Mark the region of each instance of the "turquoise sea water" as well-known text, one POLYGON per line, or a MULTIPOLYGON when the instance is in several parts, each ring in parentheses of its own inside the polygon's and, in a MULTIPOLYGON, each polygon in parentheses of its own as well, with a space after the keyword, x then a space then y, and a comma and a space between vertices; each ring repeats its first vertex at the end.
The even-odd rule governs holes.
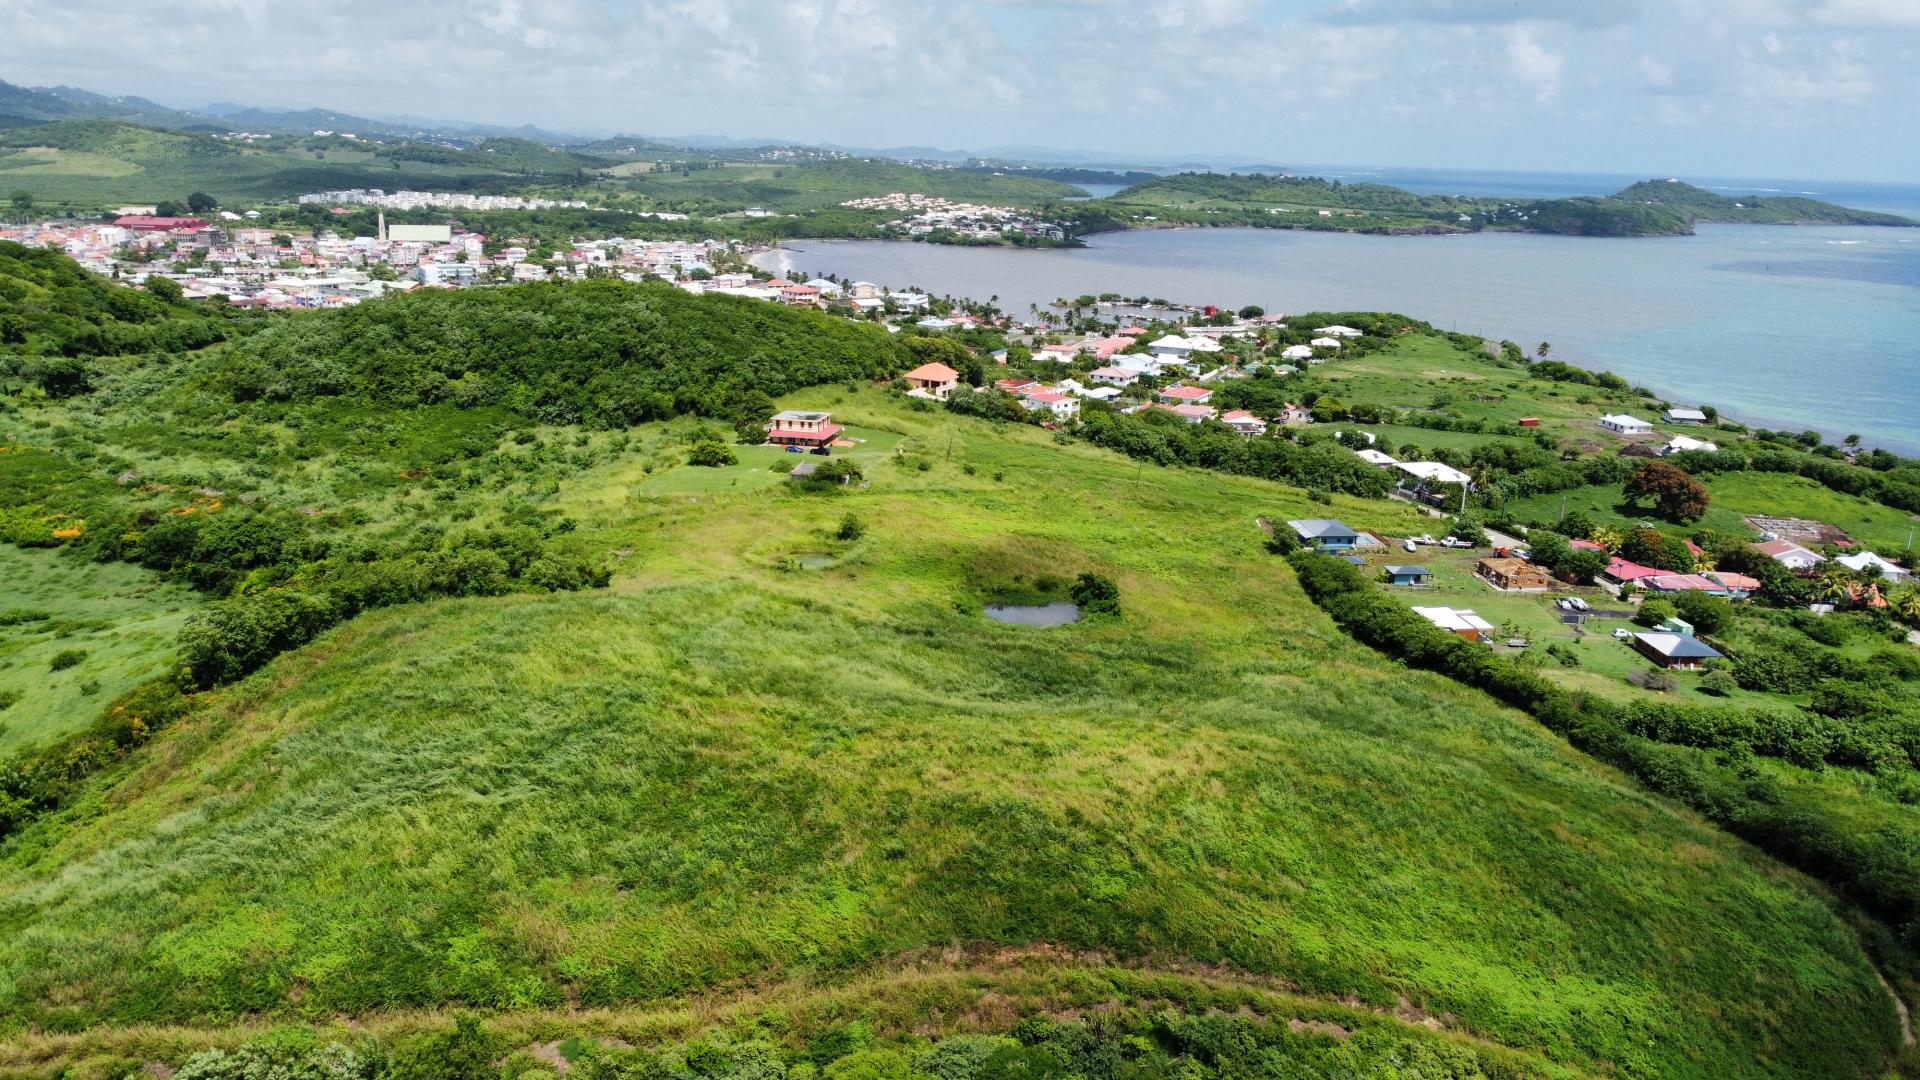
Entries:
POLYGON ((796 242, 759 260, 784 271, 824 273, 980 299, 998 295, 1001 308, 1017 314, 1058 297, 1108 291, 1235 307, 1257 303, 1272 311, 1390 309, 1446 327, 1534 345, 1548 340, 1557 359, 1612 370, 1679 403, 1711 403, 1733 417, 1768 426, 1862 435, 1869 445, 1920 455, 1920 229, 1704 225, 1694 237, 1603 239, 1488 233, 1446 237, 1393 237, 1246 229, 1136 231, 1095 236, 1084 249, 1025 250, 951 247, 886 241, 796 242))

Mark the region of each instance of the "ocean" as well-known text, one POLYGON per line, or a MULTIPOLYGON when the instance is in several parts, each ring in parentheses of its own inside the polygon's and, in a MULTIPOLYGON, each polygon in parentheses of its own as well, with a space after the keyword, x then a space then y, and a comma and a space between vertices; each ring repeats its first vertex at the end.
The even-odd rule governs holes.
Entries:
MULTIPOLYGON (((1712 404, 1731 417, 1767 427, 1817 430, 1835 438, 1857 433, 1871 446, 1920 455, 1920 229, 1704 225, 1694 237, 1604 239, 1489 233, 1443 237, 1391 237, 1249 229, 1153 230, 1098 235, 1082 249, 965 248, 890 241, 797 241, 759 257, 760 264, 787 273, 826 274, 983 300, 997 295, 1001 308, 1017 315, 1059 297, 1110 292, 1229 307, 1258 304, 1270 311, 1392 310, 1439 326, 1534 345, 1550 341, 1554 358, 1613 371, 1680 404, 1712 404)), ((1920 189, 1883 185, 1873 207, 1920 212, 1920 189)), ((1410 187, 1405 176, 1382 179, 1410 187)))

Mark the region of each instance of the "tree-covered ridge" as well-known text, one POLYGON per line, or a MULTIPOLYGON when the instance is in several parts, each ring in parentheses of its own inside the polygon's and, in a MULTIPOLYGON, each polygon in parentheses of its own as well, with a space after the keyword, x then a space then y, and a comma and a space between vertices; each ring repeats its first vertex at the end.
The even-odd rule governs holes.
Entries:
POLYGON ((0 148, 48 147, 59 150, 81 151, 115 157, 138 158, 146 160, 220 159, 238 156, 241 152, 233 146, 207 135, 154 129, 122 121, 99 119, 77 119, 9 129, 0 133, 0 148))
POLYGON ((1677 181, 1644 181, 1609 196, 1522 200, 1460 195, 1423 195, 1382 184, 1350 184, 1321 178, 1251 174, 1182 173, 1139 184, 1103 201, 1121 209, 1152 210, 1161 221, 1368 231, 1469 231, 1488 229, 1596 236, 1688 235, 1696 223, 1825 224, 1912 226, 1920 223, 1895 215, 1851 209, 1807 198, 1726 198, 1677 181), (1331 210, 1331 218, 1315 214, 1331 210))
POLYGON ((1685 213, 1698 222, 1721 223, 1832 224, 1890 226, 1914 226, 1920 222, 1894 214, 1848 208, 1820 200, 1798 196, 1723 196, 1680 181, 1647 180, 1632 185, 1612 195, 1613 200, 1640 203, 1669 208, 1685 213))
POLYGON ((240 400, 294 401, 335 396, 399 408, 445 402, 463 406, 497 405, 542 422, 617 427, 690 412, 730 419, 765 419, 772 397, 819 383, 876 378, 902 370, 902 345, 878 327, 750 299, 694 295, 664 283, 633 284, 611 280, 447 292, 424 292, 344 309, 286 318, 236 347, 206 357, 200 369, 210 384, 240 400))
POLYGON ((178 302, 177 287, 170 298, 113 283, 85 269, 64 254, 0 240, 0 382, 23 371, 31 357, 89 357, 197 348, 225 338, 228 330, 226 312, 214 306, 178 302))

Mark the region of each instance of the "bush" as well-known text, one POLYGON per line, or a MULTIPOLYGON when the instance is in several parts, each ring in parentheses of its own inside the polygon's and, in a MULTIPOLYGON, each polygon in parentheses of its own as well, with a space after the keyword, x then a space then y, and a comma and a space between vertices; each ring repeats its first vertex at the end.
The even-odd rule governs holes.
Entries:
POLYGON ((1675 690, 1678 686, 1678 678, 1668 671, 1657 669, 1645 669, 1633 673, 1626 678, 1630 684, 1650 691, 1663 693, 1675 690))
POLYGON ((836 539, 849 542, 858 540, 866 534, 866 528, 859 518, 852 513, 848 513, 842 519, 835 533, 836 539))
POLYGON ((694 442, 688 451, 688 464, 703 467, 721 467, 735 464, 738 459, 733 450, 718 438, 703 438, 694 442))
POLYGON ((180 652, 183 674, 192 685, 204 688, 229 682, 253 671, 280 652, 302 645, 336 622, 341 615, 339 603, 331 596, 289 591, 277 591, 214 602, 190 616, 180 636, 180 652))
POLYGON ((1641 604, 1633 620, 1636 624, 1647 627, 1655 627, 1677 615, 1675 603, 1665 599, 1648 599, 1641 604))
POLYGON ((1701 680, 1702 689, 1717 696, 1726 697, 1739 685, 1731 672, 1722 667, 1716 667, 1706 671, 1701 680))
POLYGON ((1672 605, 1678 616, 1692 625, 1698 634, 1717 635, 1731 626, 1733 618, 1732 605, 1728 600, 1697 591, 1685 591, 1674 598, 1672 605))
POLYGON ((1083 571, 1069 591, 1073 601, 1084 613, 1096 615, 1117 615, 1120 611, 1120 593, 1116 584, 1106 577, 1083 571))
POLYGON ((56 672, 67 670, 81 664, 87 657, 87 652, 79 649, 64 649, 54 654, 49 663, 49 671, 56 672))

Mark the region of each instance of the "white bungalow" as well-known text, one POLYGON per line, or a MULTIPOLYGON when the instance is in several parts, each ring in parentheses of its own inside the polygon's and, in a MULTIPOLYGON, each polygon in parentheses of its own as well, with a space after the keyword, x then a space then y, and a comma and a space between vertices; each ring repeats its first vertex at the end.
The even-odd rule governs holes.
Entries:
POLYGON ((1602 428, 1619 434, 1630 435, 1652 434, 1654 426, 1649 422, 1627 414, 1608 414, 1600 417, 1598 423, 1602 428))

